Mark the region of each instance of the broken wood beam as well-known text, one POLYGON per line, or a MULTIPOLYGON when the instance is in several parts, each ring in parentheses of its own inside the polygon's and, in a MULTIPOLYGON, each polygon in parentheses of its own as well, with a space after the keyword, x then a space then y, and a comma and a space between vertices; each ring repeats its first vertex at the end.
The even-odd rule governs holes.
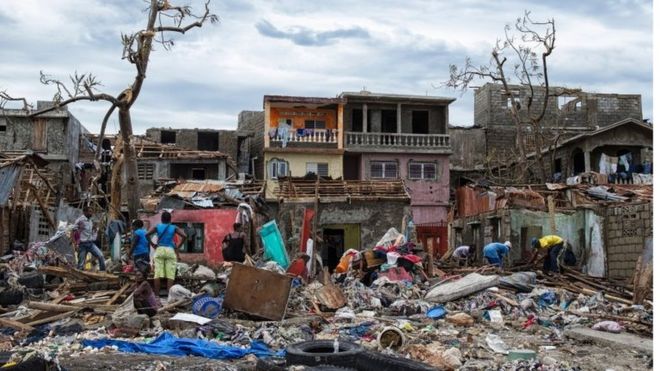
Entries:
POLYGON ((159 308, 157 312, 159 313, 172 310, 178 307, 186 304, 190 302, 192 300, 188 299, 181 299, 179 300, 174 302, 170 304, 168 304, 160 308, 159 308))
POLYGON ((70 305, 55 304, 30 301, 27 305, 28 308, 40 310, 48 312, 63 312, 76 311, 80 309, 80 308, 70 305))
POLYGON ((53 316, 27 323, 28 326, 34 326, 42 324, 49 323, 62 319, 71 317, 74 313, 83 308, 79 308, 75 311, 71 311, 63 313, 53 316))
POLYGON ((106 305, 110 305, 114 304, 115 301, 118 300, 120 296, 124 294, 132 285, 131 283, 125 283, 120 290, 116 292, 114 296, 109 300, 106 303, 106 305))
POLYGON ((13 320, 5 318, 0 318, 0 326, 12 328, 21 331, 27 331, 29 332, 35 330, 32 326, 13 320))

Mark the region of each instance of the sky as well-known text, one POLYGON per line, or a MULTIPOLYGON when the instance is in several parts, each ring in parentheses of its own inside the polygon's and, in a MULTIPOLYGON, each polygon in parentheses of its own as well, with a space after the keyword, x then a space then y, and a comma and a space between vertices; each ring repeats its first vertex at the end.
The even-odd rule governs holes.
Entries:
MULTIPOLYGON (((451 125, 470 126, 473 122, 473 91, 455 91, 442 86, 449 76, 449 64, 462 64, 467 56, 476 64, 487 64, 490 52, 497 39, 503 37, 505 24, 512 24, 528 10, 536 20, 555 19, 557 32, 556 48, 549 59, 549 84, 577 88, 590 92, 642 94, 643 117, 652 119, 652 2, 637 0, 530 1, 454 0, 390 0, 370 1, 340 0, 313 1, 299 0, 212 0, 210 7, 221 21, 173 37, 175 44, 171 51, 157 46, 152 54, 143 89, 132 110, 134 132, 141 135, 148 127, 235 129, 239 112, 246 110, 262 110, 263 95, 280 95, 333 97, 344 91, 366 90, 381 93, 429 95, 457 98, 450 106, 449 120, 451 125)), ((54 87, 39 84, 39 71, 63 80, 73 73, 92 73, 103 83, 99 90, 116 96, 134 80, 134 67, 122 58, 121 34, 135 32, 146 25, 145 2, 138 0, 3 0, 0 15, 3 36, 0 40, 0 91, 32 101, 53 99, 54 87)), ((97 132, 109 104, 103 102, 79 102, 70 106, 70 111, 92 132, 97 132)), ((169 0, 173 4, 185 4, 199 10, 204 6, 201 1, 169 0)), ((117 132, 118 124, 116 116, 109 121, 108 132, 117 132)), ((478 86, 486 82, 477 80, 471 85, 478 86)))

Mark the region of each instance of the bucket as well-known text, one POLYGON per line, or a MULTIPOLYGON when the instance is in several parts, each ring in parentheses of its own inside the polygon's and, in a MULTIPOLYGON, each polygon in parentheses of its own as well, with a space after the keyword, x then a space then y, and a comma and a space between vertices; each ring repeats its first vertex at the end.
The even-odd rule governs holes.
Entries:
POLYGON ((380 349, 384 349, 389 348, 395 350, 400 349, 405 343, 405 336, 403 332, 399 329, 395 327, 388 326, 383 329, 377 336, 377 342, 380 349))

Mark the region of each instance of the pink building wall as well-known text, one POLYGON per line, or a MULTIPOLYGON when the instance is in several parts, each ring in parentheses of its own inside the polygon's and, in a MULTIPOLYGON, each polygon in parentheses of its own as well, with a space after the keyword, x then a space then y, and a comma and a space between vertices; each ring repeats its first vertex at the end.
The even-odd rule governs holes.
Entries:
MULTIPOLYGON (((204 249, 203 253, 180 253, 181 261, 188 263, 197 263, 212 267, 218 267, 223 261, 221 243, 225 236, 233 230, 233 226, 237 213, 236 209, 197 209, 193 210, 172 210, 172 223, 204 223, 204 249)), ((161 222, 160 212, 152 216, 146 216, 141 219, 145 221, 147 229, 161 222)))
POLYGON ((449 199, 449 155, 417 154, 362 154, 360 168, 360 178, 366 180, 370 179, 369 167, 370 161, 398 161, 399 175, 405 182, 411 196, 411 207, 415 224, 424 224, 446 222, 449 199), (408 179, 408 165, 410 161, 417 161, 436 162, 437 179, 432 181, 420 180, 414 180, 408 179))

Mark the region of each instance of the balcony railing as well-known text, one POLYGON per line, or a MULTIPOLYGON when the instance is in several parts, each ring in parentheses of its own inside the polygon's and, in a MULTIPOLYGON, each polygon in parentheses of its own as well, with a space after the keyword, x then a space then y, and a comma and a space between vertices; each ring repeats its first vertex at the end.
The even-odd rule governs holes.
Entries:
POLYGON ((375 133, 353 132, 345 132, 345 148, 354 148, 374 146, 393 147, 416 149, 450 149, 451 147, 449 135, 441 134, 419 134, 397 133, 375 133))
POLYGON ((276 142, 284 142, 285 139, 287 143, 337 143, 337 133, 335 129, 292 129, 283 134, 278 130, 273 138, 271 138, 271 141, 276 142))

